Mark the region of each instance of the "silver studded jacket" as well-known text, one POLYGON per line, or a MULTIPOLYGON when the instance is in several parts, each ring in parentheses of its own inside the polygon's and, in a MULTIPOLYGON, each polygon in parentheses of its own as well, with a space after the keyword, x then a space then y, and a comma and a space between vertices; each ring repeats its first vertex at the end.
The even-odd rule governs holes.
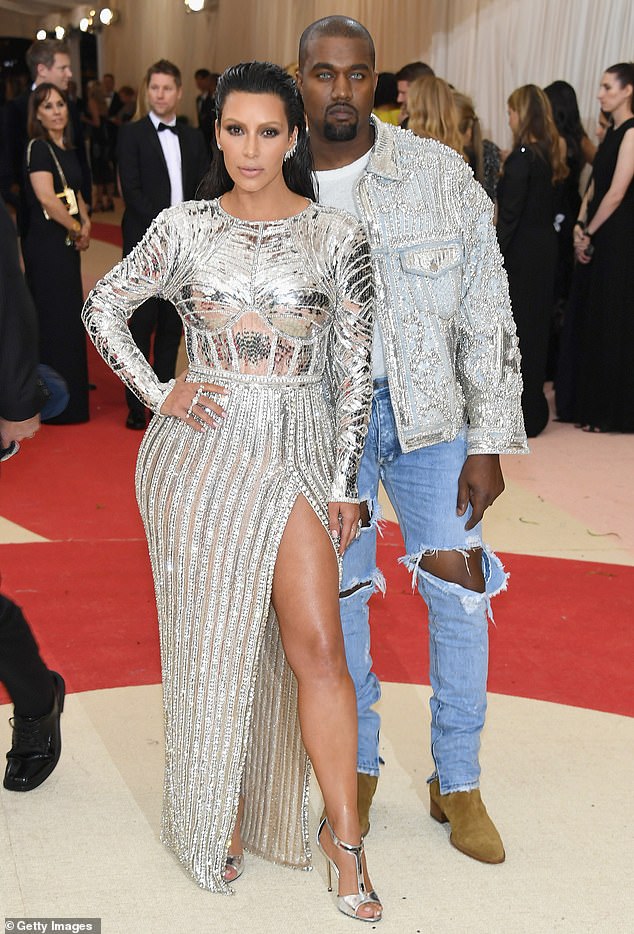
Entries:
POLYGON ((442 441, 452 440, 467 422, 468 454, 519 453, 528 451, 520 401, 522 388, 519 348, 509 298, 507 279, 492 220, 492 204, 460 155, 437 141, 421 138, 373 118, 376 136, 369 163, 355 190, 355 200, 371 246, 377 293, 376 311, 384 344, 389 387, 401 446, 405 452, 442 441))

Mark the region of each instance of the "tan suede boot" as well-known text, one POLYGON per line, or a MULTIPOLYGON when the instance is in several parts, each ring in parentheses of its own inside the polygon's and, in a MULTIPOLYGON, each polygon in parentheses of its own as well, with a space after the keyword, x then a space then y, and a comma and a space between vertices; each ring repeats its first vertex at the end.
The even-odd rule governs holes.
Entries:
POLYGON ((441 823, 450 822, 451 826, 450 843, 461 852, 475 859, 487 863, 496 864, 505 861, 505 851, 498 831, 490 818, 482 801, 479 789, 440 795, 439 781, 436 779, 429 784, 431 817, 441 823))
MULTIPOLYGON (((369 812, 377 785, 378 781, 378 776, 374 776, 364 773, 357 773, 357 805, 361 832, 361 836, 365 837, 369 831, 370 827, 369 812)), ((320 819, 320 823, 326 816, 326 812, 323 808, 320 819)))

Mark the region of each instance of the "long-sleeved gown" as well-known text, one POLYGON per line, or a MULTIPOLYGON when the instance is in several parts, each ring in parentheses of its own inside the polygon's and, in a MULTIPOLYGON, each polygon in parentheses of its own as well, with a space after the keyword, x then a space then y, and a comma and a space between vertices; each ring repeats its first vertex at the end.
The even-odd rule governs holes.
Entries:
POLYGON ((307 829, 308 762, 299 732, 296 683, 284 654, 271 601, 272 578, 279 544, 295 499, 303 494, 327 530, 327 502, 357 500, 356 475, 365 436, 371 396, 372 284, 367 241, 358 223, 346 214, 312 204, 293 218, 255 223, 233 218, 215 201, 183 203, 160 213, 137 248, 99 282, 87 298, 82 317, 100 354, 155 415, 141 443, 136 470, 137 496, 146 531, 155 584, 161 645, 166 745, 162 838, 200 885, 213 891, 231 891, 222 876, 241 791, 246 796, 242 832, 247 849, 282 864, 303 868, 311 865, 307 829), (171 387, 159 381, 130 336, 126 321, 138 305, 154 294, 173 302, 182 317, 190 367, 187 379, 222 384, 230 390, 222 400, 227 415, 218 429, 198 433, 180 419, 157 414, 171 387))

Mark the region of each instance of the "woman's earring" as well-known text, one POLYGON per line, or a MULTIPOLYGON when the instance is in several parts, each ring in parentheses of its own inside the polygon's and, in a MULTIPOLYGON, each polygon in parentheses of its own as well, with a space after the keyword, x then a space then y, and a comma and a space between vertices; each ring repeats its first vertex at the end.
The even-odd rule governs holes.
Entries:
POLYGON ((217 143, 217 147, 219 151, 222 151, 222 147, 220 143, 217 143))
POLYGON ((293 144, 290 149, 287 150, 283 158, 283 162, 287 162, 292 158, 296 151, 297 147, 297 140, 296 138, 293 144))

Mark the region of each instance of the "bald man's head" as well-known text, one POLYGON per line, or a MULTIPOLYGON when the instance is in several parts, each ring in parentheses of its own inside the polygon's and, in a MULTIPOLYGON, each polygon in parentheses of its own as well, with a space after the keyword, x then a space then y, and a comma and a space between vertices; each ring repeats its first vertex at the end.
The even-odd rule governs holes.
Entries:
POLYGON ((375 66, 375 48, 373 40, 367 29, 359 22, 351 18, 338 15, 331 15, 323 18, 312 23, 305 29, 300 38, 298 59, 301 72, 306 60, 310 43, 315 39, 327 37, 334 37, 363 40, 367 45, 373 70, 375 66))

